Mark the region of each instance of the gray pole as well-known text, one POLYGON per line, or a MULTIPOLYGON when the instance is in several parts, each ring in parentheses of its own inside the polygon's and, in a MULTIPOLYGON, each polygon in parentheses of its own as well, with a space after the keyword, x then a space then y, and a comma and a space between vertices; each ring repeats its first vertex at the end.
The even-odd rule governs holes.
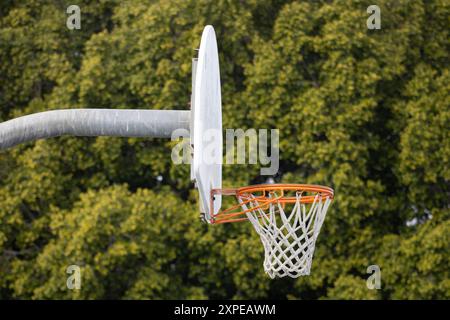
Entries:
POLYGON ((86 109, 67 109, 42 112, 21 117, 0 123, 0 150, 14 146, 18 144, 39 139, 47 138, 66 135, 77 136, 106 136, 129 137, 153 137, 170 138, 173 130, 181 128, 189 131, 190 117, 190 111, 160 110, 86 109))

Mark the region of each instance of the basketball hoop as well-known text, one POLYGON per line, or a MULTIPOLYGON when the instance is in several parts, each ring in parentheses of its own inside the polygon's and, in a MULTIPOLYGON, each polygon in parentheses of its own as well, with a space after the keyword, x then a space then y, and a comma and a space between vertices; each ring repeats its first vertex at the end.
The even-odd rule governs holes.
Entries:
POLYGON ((210 223, 217 224, 249 220, 259 235, 265 251, 264 269, 271 278, 288 276, 295 278, 304 275, 309 275, 316 241, 330 204, 334 195, 333 189, 317 185, 295 184, 264 184, 232 189, 212 189, 212 201, 215 194, 230 195, 235 195, 239 203, 212 216, 210 223))

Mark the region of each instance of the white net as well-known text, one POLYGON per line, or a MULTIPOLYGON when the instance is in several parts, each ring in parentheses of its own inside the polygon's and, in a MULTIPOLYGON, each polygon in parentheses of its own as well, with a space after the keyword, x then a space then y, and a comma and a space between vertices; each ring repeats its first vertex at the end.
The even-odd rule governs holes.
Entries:
POLYGON ((331 199, 320 194, 315 195, 313 203, 308 204, 302 203, 302 192, 296 192, 295 204, 289 206, 279 201, 280 197, 274 192, 270 194, 269 199, 273 199, 268 204, 260 203, 261 199, 250 194, 247 194, 244 201, 243 197, 238 197, 241 205, 244 210, 250 210, 245 213, 259 235, 265 250, 264 270, 271 278, 288 276, 294 278, 304 275, 309 275, 316 241, 327 212, 331 199), (290 212, 286 212, 287 207, 291 208, 290 212))

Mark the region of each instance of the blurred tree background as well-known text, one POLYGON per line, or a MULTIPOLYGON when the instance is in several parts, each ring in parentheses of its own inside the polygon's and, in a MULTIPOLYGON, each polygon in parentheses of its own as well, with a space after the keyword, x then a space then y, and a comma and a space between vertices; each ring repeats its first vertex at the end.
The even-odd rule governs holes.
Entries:
MULTIPOLYGON (((0 153, 0 299, 194 299, 198 298, 343 299, 450 299, 450 203, 450 90, 448 25, 450 8, 448 0, 410 1, 381 0, 376 3, 381 9, 381 30, 367 30, 369 1, 305 1, 259 0, 87 1, 3 0, 0 9, 0 121, 44 110, 68 108, 189 109, 191 61, 205 25, 212 24, 216 30, 220 54, 224 128, 278 128, 280 132, 280 172, 273 178, 278 182, 314 183, 332 186, 337 193, 317 242, 311 277, 271 280, 263 271, 263 248, 250 223, 210 226, 198 222, 197 197, 189 178, 189 165, 172 165, 170 155, 173 142, 160 139, 80 138, 64 137, 28 143, 0 153), (67 290, 66 267, 75 264, 82 268, 82 290, 67 290), (66 8, 73 3, 81 7, 81 30, 68 30, 66 8), (381 290, 366 289, 367 267, 374 264, 381 267, 381 290)), ((259 177, 259 167, 254 165, 224 166, 224 186, 238 186, 263 182, 267 177, 259 177)))

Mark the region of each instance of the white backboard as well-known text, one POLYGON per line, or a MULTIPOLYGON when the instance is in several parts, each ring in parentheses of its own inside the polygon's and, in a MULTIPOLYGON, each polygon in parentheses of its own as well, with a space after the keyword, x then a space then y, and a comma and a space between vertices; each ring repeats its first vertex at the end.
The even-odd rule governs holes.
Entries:
POLYGON ((195 180, 198 188, 200 200, 200 211, 205 214, 205 218, 210 221, 211 215, 217 213, 221 206, 221 195, 215 195, 213 202, 214 212, 212 212, 211 204, 211 189, 222 188, 222 155, 223 151, 222 120, 221 91, 219 62, 218 51, 215 32, 213 27, 208 25, 204 28, 202 36, 199 50, 197 63, 194 63, 194 75, 191 118, 193 118, 191 129, 191 134, 194 153, 192 167, 193 172, 192 176, 195 180))

